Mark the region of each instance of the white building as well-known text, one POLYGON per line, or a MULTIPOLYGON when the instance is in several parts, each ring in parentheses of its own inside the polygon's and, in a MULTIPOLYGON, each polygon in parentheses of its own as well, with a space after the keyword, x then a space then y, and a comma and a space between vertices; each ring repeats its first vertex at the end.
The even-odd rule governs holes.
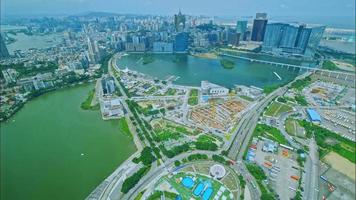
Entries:
POLYGON ((209 82, 207 81, 202 81, 201 84, 201 102, 205 103, 208 102, 209 98, 219 97, 223 97, 228 95, 229 91, 230 90, 226 88, 209 82))
POLYGON ((226 88, 209 82, 207 81, 202 81, 201 84, 201 90, 203 95, 216 96, 224 96, 228 95, 229 91, 230 90, 226 88))

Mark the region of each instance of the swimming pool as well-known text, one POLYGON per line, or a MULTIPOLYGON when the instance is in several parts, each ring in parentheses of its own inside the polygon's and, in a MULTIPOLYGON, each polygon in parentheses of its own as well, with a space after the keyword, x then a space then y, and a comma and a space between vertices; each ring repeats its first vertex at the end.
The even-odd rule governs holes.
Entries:
POLYGON ((211 187, 207 188, 204 192, 202 198, 203 196, 203 200, 209 200, 213 192, 213 189, 211 187))
POLYGON ((184 177, 182 181, 182 185, 190 189, 193 188, 194 184, 194 180, 190 177, 184 177))
POLYGON ((193 193, 195 196, 200 196, 200 195, 202 192, 204 188, 204 184, 200 182, 195 189, 193 193))

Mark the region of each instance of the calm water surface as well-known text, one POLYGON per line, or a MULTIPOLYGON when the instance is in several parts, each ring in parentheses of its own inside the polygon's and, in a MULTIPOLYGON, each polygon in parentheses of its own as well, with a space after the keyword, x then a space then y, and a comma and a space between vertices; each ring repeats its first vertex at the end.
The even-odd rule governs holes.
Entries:
POLYGON ((99 111, 87 111, 81 110, 80 105, 94 85, 90 84, 48 93, 27 103, 15 116, 5 123, 1 123, 1 199, 8 200, 78 200, 83 199, 121 163, 135 151, 134 145, 130 138, 119 132, 117 120, 111 121, 103 121, 99 111))
MULTIPOLYGON (((153 55, 153 62, 144 65, 142 62, 142 54, 130 54, 132 55, 125 56, 117 62, 120 68, 128 67, 130 69, 135 70, 154 77, 161 78, 165 78, 171 75, 180 76, 176 84, 199 86, 201 81, 205 80, 231 88, 236 84, 261 87, 284 83, 292 80, 298 75, 298 71, 289 70, 285 68, 278 67, 265 64, 256 63, 252 63, 246 60, 226 58, 235 61, 235 67, 232 69, 224 69, 220 64, 220 59, 209 59, 199 58, 188 55, 153 55), (276 73, 283 79, 281 81, 274 73, 276 73)), ((298 64, 296 60, 290 64, 298 64)), ((259 57, 259 59, 263 59, 263 57, 259 57)))

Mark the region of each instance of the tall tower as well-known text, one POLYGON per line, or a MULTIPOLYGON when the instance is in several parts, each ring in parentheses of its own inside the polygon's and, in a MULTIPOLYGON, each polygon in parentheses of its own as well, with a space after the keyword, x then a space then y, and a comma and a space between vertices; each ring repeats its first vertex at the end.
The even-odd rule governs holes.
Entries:
POLYGON ((247 32, 247 21, 245 20, 238 20, 236 26, 236 32, 239 33, 240 33, 240 38, 238 39, 242 40, 243 40, 243 39, 245 35, 246 30, 247 32))
POLYGON ((185 24, 186 20, 185 15, 182 14, 180 10, 179 9, 179 13, 175 15, 174 16, 174 22, 176 31, 183 31, 185 27, 185 24))
POLYGON ((5 43, 3 39, 1 33, 0 36, 0 59, 9 58, 10 56, 10 55, 7 48, 5 43))
POLYGON ((252 33, 251 37, 251 41, 256 41, 260 42, 264 40, 264 36, 268 20, 267 19, 267 14, 265 13, 257 13, 253 23, 252 33))

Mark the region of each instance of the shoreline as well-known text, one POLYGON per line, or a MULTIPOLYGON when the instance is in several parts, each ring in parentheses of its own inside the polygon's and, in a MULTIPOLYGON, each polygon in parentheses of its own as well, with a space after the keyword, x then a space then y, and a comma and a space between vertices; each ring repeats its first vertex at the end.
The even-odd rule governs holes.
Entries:
POLYGON ((70 88, 87 84, 92 82, 89 80, 90 81, 86 81, 74 84, 71 84, 67 86, 57 87, 59 88, 53 88, 46 90, 42 91, 39 95, 28 98, 25 102, 22 102, 16 106, 16 107, 15 111, 11 113, 8 117, 2 118, 0 121, 0 123, 5 123, 10 122, 11 118, 15 116, 27 103, 33 100, 46 94, 50 94, 51 93, 59 90, 66 89, 70 88))

